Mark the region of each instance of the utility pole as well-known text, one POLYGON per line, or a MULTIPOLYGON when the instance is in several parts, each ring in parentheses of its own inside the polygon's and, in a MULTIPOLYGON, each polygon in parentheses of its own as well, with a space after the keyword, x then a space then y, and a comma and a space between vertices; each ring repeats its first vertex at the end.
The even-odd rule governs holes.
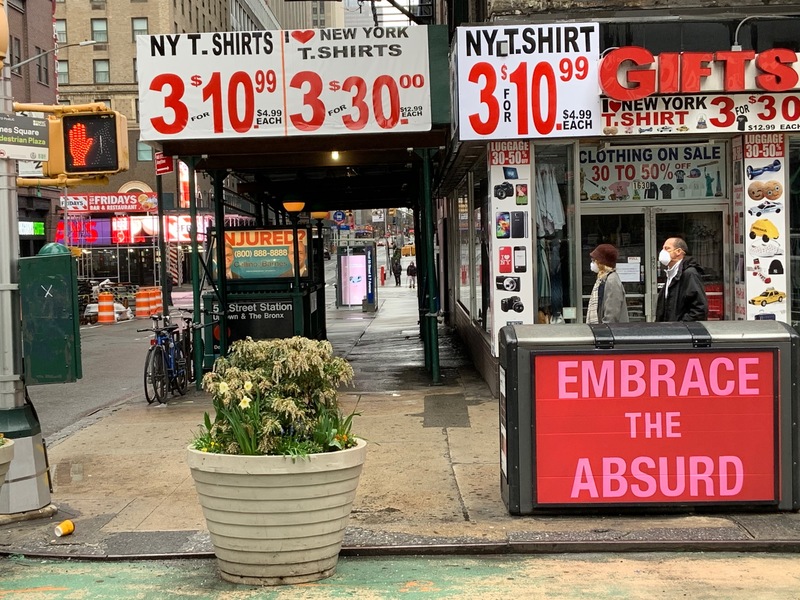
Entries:
MULTIPOLYGON (((19 253, 18 200, 16 182, 16 159, 0 158, 0 333, 0 431, 15 441, 15 455, 5 479, 12 482, 0 486, 0 513, 14 513, 38 510, 51 505, 40 424, 30 406, 25 404, 25 390, 22 375, 22 349, 19 286, 19 253)), ((13 108, 10 68, 3 62, 8 44, 7 7, 0 1, 0 112, 11 115, 13 108)))

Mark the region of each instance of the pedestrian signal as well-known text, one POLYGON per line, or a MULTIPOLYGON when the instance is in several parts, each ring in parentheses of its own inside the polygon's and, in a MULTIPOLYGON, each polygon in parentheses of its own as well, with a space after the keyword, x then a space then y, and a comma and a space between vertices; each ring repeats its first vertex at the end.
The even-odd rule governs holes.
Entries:
POLYGON ((94 112, 65 114, 57 118, 49 120, 49 160, 44 162, 43 169, 45 176, 70 175, 108 175, 128 170, 129 160, 126 117, 115 111, 94 112))

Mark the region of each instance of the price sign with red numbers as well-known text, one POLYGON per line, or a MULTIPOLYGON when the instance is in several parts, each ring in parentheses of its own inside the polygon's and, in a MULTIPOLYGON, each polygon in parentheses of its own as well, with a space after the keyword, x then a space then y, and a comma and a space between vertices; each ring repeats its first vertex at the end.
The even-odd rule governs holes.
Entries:
POLYGON ((143 140, 226 138, 390 132, 426 131, 431 128, 430 83, 427 28, 423 27, 357 27, 342 29, 198 33, 137 36, 137 70, 139 85, 141 136, 143 140))
POLYGON ((800 130, 800 97, 795 93, 757 93, 698 94, 674 96, 653 96, 625 102, 603 97, 601 117, 604 135, 679 134, 722 132, 784 132, 800 130))
POLYGON ((459 27, 457 32, 458 125, 461 140, 555 137, 577 137, 602 133, 598 82, 599 26, 595 23, 570 23, 554 25, 516 25, 485 27, 459 27))

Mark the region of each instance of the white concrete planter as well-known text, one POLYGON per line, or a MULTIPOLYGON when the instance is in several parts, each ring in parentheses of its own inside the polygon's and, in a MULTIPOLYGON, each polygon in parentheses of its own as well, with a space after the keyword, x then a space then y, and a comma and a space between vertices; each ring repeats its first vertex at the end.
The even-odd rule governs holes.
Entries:
POLYGON ((360 439, 356 447, 344 451, 310 455, 304 458, 277 456, 238 456, 206 453, 188 448, 188 462, 215 550, 222 578, 231 582, 255 585, 293 584, 313 581, 331 576, 334 572, 366 453, 366 443, 360 439))
POLYGON ((14 456, 14 441, 5 437, 5 443, 0 448, 0 488, 3 485, 12 460, 14 456))

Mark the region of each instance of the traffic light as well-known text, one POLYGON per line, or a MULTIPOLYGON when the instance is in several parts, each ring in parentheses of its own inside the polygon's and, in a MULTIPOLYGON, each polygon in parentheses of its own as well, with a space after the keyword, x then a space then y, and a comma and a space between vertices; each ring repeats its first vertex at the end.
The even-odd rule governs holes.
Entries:
POLYGON ((115 111, 64 114, 54 119, 49 119, 49 160, 43 164, 44 175, 52 177, 64 174, 69 176, 84 175, 108 175, 128 170, 129 166, 129 159, 126 117, 115 111))

